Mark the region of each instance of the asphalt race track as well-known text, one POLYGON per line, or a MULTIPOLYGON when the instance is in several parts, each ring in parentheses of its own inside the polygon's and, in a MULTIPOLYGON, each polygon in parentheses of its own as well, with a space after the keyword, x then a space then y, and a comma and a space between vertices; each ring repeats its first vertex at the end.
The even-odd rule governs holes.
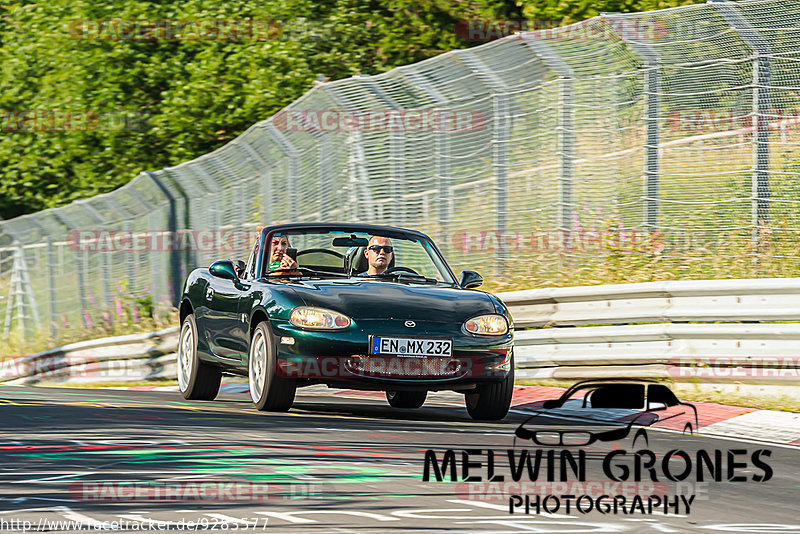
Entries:
MULTIPOLYGON (((326 389, 300 390, 291 412, 283 414, 257 412, 246 393, 222 394, 216 401, 186 401, 176 392, 61 389, 0 386, 0 449, 1 459, 0 532, 160 531, 321 532, 544 532, 567 533, 622 532, 800 532, 800 452, 798 447, 650 430, 648 445, 628 441, 586 447, 586 483, 544 482, 544 466, 537 485, 526 476, 517 484, 511 480, 506 450, 514 448, 514 430, 525 416, 514 412, 501 423, 473 422, 451 395, 434 395, 421 410, 395 411, 382 398, 350 398, 326 394, 326 389), (659 467, 652 482, 645 469, 642 483, 614 483, 602 469, 603 458, 616 449, 627 450, 626 462, 634 473, 633 450, 648 449, 658 457, 658 466, 669 450, 680 450, 694 461, 698 450, 708 451, 711 459, 719 449, 721 481, 697 481, 696 465, 684 482, 669 481, 659 467), (528 493, 530 498, 541 493, 627 494, 629 505, 637 492, 645 497, 644 508, 613 513, 565 511, 564 499, 557 511, 526 514, 522 505, 509 515, 509 493, 528 493), (440 464, 447 449, 455 449, 458 475, 462 477, 462 449, 480 449, 484 454, 470 453, 468 461, 484 463, 468 472, 483 479, 479 482, 423 481, 424 457, 427 449, 435 450, 440 464), (675 496, 679 510, 657 506, 647 514, 647 496, 660 490, 675 496), (762 458, 772 475, 768 481, 752 480, 767 472, 750 458, 757 449, 771 451, 762 458), (495 473, 487 472, 487 449, 495 450, 495 473), (688 515, 677 495, 695 496, 688 515), (729 470, 746 481, 728 482, 729 470), (491 476, 505 475, 505 481, 485 482, 491 476), (732 449, 736 465, 725 461, 732 449)), ((516 451, 536 452, 535 446, 517 444, 516 451)))

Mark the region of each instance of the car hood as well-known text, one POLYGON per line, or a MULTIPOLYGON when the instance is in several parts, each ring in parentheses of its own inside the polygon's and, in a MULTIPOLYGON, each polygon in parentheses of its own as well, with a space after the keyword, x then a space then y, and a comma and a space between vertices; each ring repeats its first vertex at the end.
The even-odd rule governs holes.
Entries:
POLYGON ((383 319, 420 320, 442 322, 462 321, 479 314, 495 313, 495 308, 492 298, 485 292, 448 287, 424 285, 412 285, 392 282, 348 279, 339 281, 319 281, 311 280, 292 285, 293 289, 306 305, 328 308, 358 319, 383 319))

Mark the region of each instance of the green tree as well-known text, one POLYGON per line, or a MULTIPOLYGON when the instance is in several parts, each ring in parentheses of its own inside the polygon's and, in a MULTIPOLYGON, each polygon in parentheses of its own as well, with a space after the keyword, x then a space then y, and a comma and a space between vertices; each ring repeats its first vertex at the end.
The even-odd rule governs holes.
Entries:
POLYGON ((232 140, 252 124, 269 117, 305 93, 320 74, 332 80, 380 72, 433 57, 445 51, 481 44, 461 41, 454 30, 459 21, 474 19, 542 18, 572 21, 606 11, 627 11, 679 5, 686 0, 583 1, 443 0, 286 0, 178 0, 160 3, 141 0, 117 0, 101 3, 79 0, 52 0, 48 2, 23 1, 0 6, 0 216, 6 219, 116 189, 140 172, 172 166, 211 151, 232 140), (281 30, 242 40, 142 40, 118 38, 119 24, 105 25, 92 35, 87 29, 97 20, 196 20, 200 19, 277 21, 281 30))
POLYGON ((523 14, 526 18, 553 21, 561 21, 566 24, 576 22, 599 15, 604 12, 630 13, 662 9, 691 4, 705 3, 705 0, 568 0, 523 0, 519 3, 523 6, 523 14))

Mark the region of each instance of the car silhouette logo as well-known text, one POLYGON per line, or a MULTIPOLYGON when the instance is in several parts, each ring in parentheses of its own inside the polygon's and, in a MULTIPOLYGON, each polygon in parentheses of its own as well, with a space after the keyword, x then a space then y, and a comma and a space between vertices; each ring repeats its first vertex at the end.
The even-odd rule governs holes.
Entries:
POLYGON ((648 442, 645 428, 667 419, 675 429, 683 428, 683 433, 691 435, 699 428, 697 409, 690 403, 680 401, 666 385, 646 380, 624 379, 594 379, 576 383, 557 398, 534 403, 531 415, 515 430, 515 439, 529 440, 540 446, 586 446, 598 441, 619 441, 625 439, 636 426, 633 446, 640 435, 648 442))
POLYGON ((411 328, 415 327, 416 325, 417 324, 413 321, 408 320, 410 321, 405 321, 405 326, 411 328))

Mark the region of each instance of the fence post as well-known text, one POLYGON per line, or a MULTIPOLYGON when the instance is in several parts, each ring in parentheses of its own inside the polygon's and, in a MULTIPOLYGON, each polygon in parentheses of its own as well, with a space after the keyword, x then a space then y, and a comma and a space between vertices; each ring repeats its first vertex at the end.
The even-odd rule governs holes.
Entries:
MULTIPOLYGON (((405 182, 405 132, 393 129, 388 133, 389 147, 389 167, 390 171, 388 180, 390 189, 390 195, 392 199, 390 212, 392 218, 391 225, 402 226, 406 223, 405 210, 405 204, 402 199, 404 194, 409 192, 404 190, 405 182)), ((356 76, 367 89, 390 110, 401 113, 405 108, 377 84, 366 75, 356 76)))
POLYGON ((646 155, 646 188, 645 225, 655 232, 658 225, 659 197, 659 121, 660 112, 659 89, 659 81, 660 69, 657 64, 649 64, 645 77, 646 107, 647 111, 645 118, 647 126, 646 155))
POLYGON ((451 174, 450 155, 450 141, 449 134, 444 131, 435 133, 435 145, 434 156, 436 160, 436 182, 438 194, 437 205, 437 211, 439 231, 438 239, 439 243, 439 247, 443 253, 447 254, 449 247, 448 224, 450 216, 450 190, 448 182, 451 174))
MULTIPOLYGON (((492 162, 495 179, 495 192, 496 228, 497 234, 500 238, 500 243, 504 242, 507 230, 508 194, 508 172, 509 134, 511 127, 511 119, 509 115, 508 95, 503 93, 493 93, 492 98, 493 119, 492 162)), ((508 254, 506 247, 499 245, 498 250, 499 267, 501 273, 505 271, 508 254)))
MULTIPOLYGON (((181 269, 179 252, 174 245, 171 250, 165 251, 169 256, 169 272, 167 278, 167 288, 170 296, 169 303, 174 306, 179 303, 182 280, 180 275, 181 269)), ((171 242, 176 243, 177 229, 177 212, 176 199, 154 172, 149 171, 145 171, 145 173, 159 189, 168 202, 167 227, 167 232, 172 236, 171 242)))
MULTIPOLYGON (((109 195, 103 199, 112 205, 118 214, 125 214, 125 218, 123 220, 123 229, 127 234, 129 238, 133 235, 131 221, 133 216, 130 211, 118 203, 113 197, 109 195)), ((128 258, 126 269, 128 284, 128 291, 132 293, 135 283, 135 278, 134 267, 138 253, 131 247, 130 251, 124 253, 120 251, 113 252, 118 255, 126 254, 128 258)))
POLYGON ((260 189, 262 197, 262 218, 261 223, 268 226, 272 221, 272 183, 271 170, 268 162, 249 145, 245 143, 240 143, 234 140, 233 144, 240 150, 251 165, 260 175, 260 189))
POLYGON ((389 132, 389 147, 390 151, 389 160, 389 164, 390 172, 389 177, 390 195, 393 201, 390 203, 392 218, 391 225, 400 226, 404 226, 405 222, 405 204, 402 199, 403 193, 402 186, 405 182, 405 141, 403 137, 403 133, 393 130, 389 132))
POLYGON ((573 195, 573 181, 574 137, 573 127, 574 117, 574 89, 573 85, 574 73, 571 67, 543 40, 534 38, 529 38, 523 40, 541 59, 544 63, 560 77, 560 85, 558 106, 559 110, 557 131, 559 137, 560 175, 558 227, 560 234, 561 247, 565 249, 569 247, 571 242, 572 212, 574 208, 573 195))
POLYGON ((47 246, 47 251, 48 263, 47 267, 48 273, 48 323, 51 336, 55 339, 56 333, 55 322, 57 318, 57 306, 55 282, 55 267, 56 261, 54 247, 51 236, 44 226, 31 217, 28 222, 38 227, 41 233, 45 238, 47 246))
MULTIPOLYGON (((154 305, 162 303, 164 299, 164 293, 161 282, 162 278, 167 274, 162 267, 162 257, 157 253, 161 252, 154 249, 148 253, 148 265, 150 276, 150 290, 152 301, 154 305)), ((163 225, 159 224, 158 214, 161 210, 153 210, 148 214, 147 221, 148 231, 150 235, 150 241, 152 244, 157 233, 163 234, 163 225)))
MULTIPOLYGON (((206 205, 208 226, 213 226, 217 232, 214 237, 215 250, 214 253, 221 258, 221 243, 220 238, 221 234, 220 230, 222 226, 219 204, 219 198, 216 196, 219 192, 218 183, 199 165, 187 165, 183 166, 187 173, 196 178, 195 183, 201 184, 205 192, 204 201, 206 205)), ((235 140, 231 144, 238 146, 235 140)), ((211 251, 207 251, 208 255, 212 256, 211 251)), ((212 262, 216 260, 218 258, 213 258, 212 262)))
MULTIPOLYGON (((86 296, 86 283, 85 279, 86 263, 86 257, 88 251, 81 251, 80 241, 76 242, 75 258, 76 270, 78 281, 78 293, 81 307, 80 314, 81 322, 86 323, 86 319, 83 314, 87 311, 86 296)), ((60 223, 71 231, 78 230, 77 226, 70 222, 60 210, 51 210, 52 216, 60 223)))
POLYGON ((39 322, 38 312, 35 299, 33 295, 30 279, 28 275, 26 262, 22 245, 17 243, 14 254, 14 258, 12 268, 12 274, 9 287, 9 293, 7 311, 4 328, 4 336, 9 336, 11 325, 11 313, 16 306, 16 316, 20 322, 16 323, 22 326, 20 331, 23 337, 29 333, 34 331, 39 322), (35 327, 29 328, 25 311, 26 298, 27 304, 31 311, 31 318, 35 327))
POLYGON ((272 139, 287 156, 288 160, 287 173, 287 187, 289 195, 289 205, 287 210, 290 220, 296 220, 299 200, 298 189, 298 183, 299 177, 297 157, 298 159, 298 151, 273 124, 270 123, 263 126, 267 133, 272 139))
MULTIPOLYGON (((110 319, 112 307, 112 296, 110 280, 111 276, 111 257, 112 251, 106 251, 102 256, 102 272, 103 300, 110 319)), ((98 224, 102 225, 106 224, 106 220, 92 206, 88 204, 87 200, 79 200, 74 203, 81 207, 84 211, 92 216, 98 224)))
POLYGON ((261 223, 266 226, 272 223, 272 183, 271 170, 266 166, 261 173, 260 187, 261 193, 262 205, 261 207, 262 219, 261 223))
POLYGON ((646 150, 645 173, 646 180, 645 189, 644 223, 652 232, 658 228, 659 202, 660 155, 659 151, 660 135, 659 130, 660 104, 660 85, 661 67, 658 54, 648 46, 639 41, 639 29, 635 22, 623 17, 618 17, 611 14, 602 14, 601 17, 617 21, 617 25, 611 25, 611 29, 617 33, 645 62, 647 68, 644 75, 645 110, 646 136, 645 146, 646 150))
POLYGON ((501 238, 497 253, 498 261, 497 267, 498 275, 505 273, 508 254, 503 244, 507 230, 508 196, 508 171, 509 139, 512 126, 512 118, 509 105, 510 97, 506 92, 506 84, 475 52, 459 56, 462 62, 476 73, 478 78, 491 89, 492 115, 493 124, 491 144, 492 148, 492 167, 495 180, 495 224, 497 235, 501 238))
POLYGON ((771 46, 756 29, 752 27, 741 13, 735 3, 722 0, 712 0, 712 4, 732 27, 753 52, 753 99, 752 103, 753 141, 753 163, 751 215, 753 251, 758 252, 761 228, 767 226, 769 221, 769 204, 770 194, 769 171, 769 109, 771 74, 770 57, 772 53, 771 46))
POLYGON ((318 139, 318 169, 320 185, 320 220, 328 222, 330 211, 330 202, 332 195, 331 178, 329 170, 330 157, 329 140, 332 134, 322 134, 318 139))
MULTIPOLYGON (((347 217, 349 208, 353 208, 352 217, 358 220, 365 220, 370 223, 375 223, 377 210, 372 200, 372 196, 369 187, 369 180, 361 134, 357 127, 348 131, 346 143, 348 154, 346 169, 348 180, 345 190, 350 200, 345 202, 341 211, 343 217, 347 217)), ((353 101, 347 92, 337 91, 338 83, 323 84, 320 89, 335 104, 345 110, 355 113, 364 113, 353 101)), ((401 108, 389 95, 373 84, 365 77, 365 86, 389 108, 401 108)), ((382 218, 379 222, 386 224, 386 220, 382 218)))
POLYGON ((50 334, 54 339, 57 333, 56 324, 58 316, 56 292, 55 279, 55 266, 56 262, 55 251, 51 236, 47 235, 48 261, 48 282, 49 310, 50 320, 48 321, 50 328, 50 334))
MULTIPOLYGON (((154 207, 149 204, 135 189, 130 188, 126 191, 141 204, 146 214, 147 222, 148 242, 152 244, 153 240, 152 230, 154 229, 151 220, 154 207)), ((150 287, 150 296, 153 304, 157 304, 156 289, 154 283, 154 256, 155 250, 144 251, 148 258, 148 271, 150 275, 151 282, 150 287)), ((137 262, 139 258, 139 252, 131 255, 137 262)), ((133 286, 133 280, 131 280, 131 289, 133 286)))
MULTIPOLYGON (((452 201, 449 183, 451 176, 451 141, 449 132, 442 130, 434 133, 435 137, 434 144, 434 157, 436 161, 435 179, 437 194, 436 202, 439 234, 437 235, 439 248, 446 255, 449 249, 448 223, 451 215, 450 208, 452 201)), ((435 112, 447 106, 449 101, 436 87, 424 73, 405 70, 396 71, 418 90, 424 92, 437 106, 430 111, 435 112)))
MULTIPOLYGON (((365 220, 369 223, 375 223, 376 217, 376 209, 370 193, 362 142, 359 130, 354 130, 349 133, 348 140, 348 189, 349 197, 346 206, 354 208, 353 217, 357 220, 365 220)), ((380 222, 385 224, 385 220, 380 222)))
POLYGON ((188 274, 191 265, 198 265, 198 250, 188 247, 183 251, 182 246, 192 241, 185 238, 183 231, 191 231, 195 229, 197 217, 192 203, 193 197, 189 195, 196 187, 193 174, 187 171, 189 165, 185 163, 173 168, 161 170, 164 179, 169 180, 169 185, 173 186, 173 191, 179 195, 183 202, 183 208, 179 222, 173 237, 173 244, 178 260, 179 267, 178 284, 172 287, 174 303, 179 303, 180 296, 179 292, 182 287, 183 280, 188 274), (189 176, 189 183, 185 182, 184 174, 188 172, 189 176))
POLYGON ((16 306, 16 315, 22 326, 21 332, 24 336, 27 332, 25 327, 27 318, 25 314, 24 303, 24 284, 22 274, 23 264, 25 260, 22 247, 19 244, 15 250, 15 254, 12 277, 12 291, 14 296, 13 300, 16 306))
POLYGON ((12 273, 11 278, 9 281, 6 307, 6 311, 4 319, 4 323, 3 336, 7 338, 10 332, 14 300, 14 289, 15 275, 14 266, 12 262, 12 273))

